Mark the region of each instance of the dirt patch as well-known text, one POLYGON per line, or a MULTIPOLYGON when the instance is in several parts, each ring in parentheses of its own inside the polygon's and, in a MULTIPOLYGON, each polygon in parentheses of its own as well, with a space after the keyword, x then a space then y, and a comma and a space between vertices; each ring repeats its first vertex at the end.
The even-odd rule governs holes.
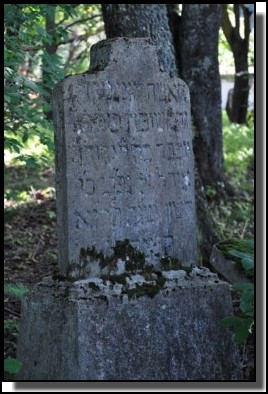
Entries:
POLYGON ((4 272, 5 282, 12 283, 23 283, 30 286, 41 280, 44 276, 48 276, 57 272, 57 245, 56 222, 56 213, 55 200, 48 200, 33 204, 27 204, 25 208, 10 209, 5 212, 5 234, 4 238, 5 256, 5 270, 4 272))

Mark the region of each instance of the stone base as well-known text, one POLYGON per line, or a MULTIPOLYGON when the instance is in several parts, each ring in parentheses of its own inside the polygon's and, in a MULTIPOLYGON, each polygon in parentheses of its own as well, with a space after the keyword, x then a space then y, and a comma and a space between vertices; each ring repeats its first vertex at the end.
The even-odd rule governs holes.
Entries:
POLYGON ((23 367, 17 376, 17 380, 164 380, 241 380, 238 354, 232 333, 219 325, 220 319, 233 313, 229 287, 226 283, 215 280, 215 276, 209 277, 191 277, 180 271, 165 272, 165 283, 153 288, 149 282, 142 282, 139 275, 128 281, 128 291, 124 285, 106 283, 106 290, 100 286, 101 279, 82 280, 73 283, 48 281, 38 285, 33 292, 25 297, 22 303, 22 316, 17 358, 23 361, 23 367))

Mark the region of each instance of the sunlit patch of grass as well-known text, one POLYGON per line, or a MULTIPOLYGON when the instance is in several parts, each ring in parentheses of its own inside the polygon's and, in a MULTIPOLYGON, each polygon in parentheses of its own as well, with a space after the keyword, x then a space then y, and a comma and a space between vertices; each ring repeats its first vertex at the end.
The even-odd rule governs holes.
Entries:
POLYGON ((219 239, 234 238, 252 238, 254 234, 254 204, 253 200, 254 184, 254 133, 253 118, 249 119, 249 125, 239 125, 230 123, 225 110, 223 116, 224 160, 225 158, 224 168, 226 177, 235 190, 235 195, 219 199, 215 198, 217 196, 216 191, 212 188, 207 188, 205 192, 208 198, 209 204, 209 211, 215 224, 215 228, 219 239))
POLYGON ((17 208, 25 205, 31 203, 35 203, 39 204, 45 200, 52 198, 55 198, 55 188, 53 187, 48 187, 40 189, 35 189, 31 186, 30 189, 26 191, 23 191, 15 193, 15 192, 7 189, 5 192, 6 196, 4 199, 4 208, 17 208))
POLYGON ((235 186, 245 185, 247 172, 252 165, 254 158, 254 127, 252 121, 250 125, 241 125, 230 123, 225 110, 223 113, 223 128, 224 150, 224 170, 230 181, 235 186))
MULTIPOLYGON (((15 207, 32 202, 39 202, 45 199, 50 198, 55 196, 54 181, 54 155, 53 150, 49 150, 47 145, 42 143, 39 137, 35 135, 31 135, 23 144, 23 148, 21 148, 19 152, 10 152, 7 148, 5 151, 5 159, 4 180, 5 186, 4 190, 5 204, 5 208, 10 207, 15 207)), ((12 136, 12 138, 17 138, 19 141, 19 136, 12 136)))
POLYGON ((216 210, 217 222, 218 225, 221 230, 220 233, 220 238, 225 239, 229 237, 232 238, 240 238, 251 237, 254 232, 254 207, 252 201, 249 199, 245 200, 230 200, 222 201, 216 210))
POLYGON ((53 168, 49 167, 44 168, 40 166, 31 167, 20 164, 20 165, 5 167, 5 172, 4 204, 5 208, 12 207, 17 207, 32 202, 38 203, 46 199, 55 197, 54 178, 54 172, 53 168))
MULTIPOLYGON (((30 137, 24 144, 23 142, 23 148, 21 148, 20 152, 10 152, 9 150, 5 149, 4 155, 5 159, 5 167, 14 166, 22 166, 26 164, 30 167, 34 167, 53 166, 54 164, 54 152, 48 149, 47 145, 46 145, 41 142, 39 137, 35 135, 30 137)), ((15 139, 17 137, 11 136, 15 139)))

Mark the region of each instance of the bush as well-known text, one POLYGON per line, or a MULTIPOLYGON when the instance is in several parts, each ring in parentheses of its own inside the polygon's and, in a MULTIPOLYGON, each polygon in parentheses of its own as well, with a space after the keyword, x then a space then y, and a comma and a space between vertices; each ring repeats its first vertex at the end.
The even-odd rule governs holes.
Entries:
MULTIPOLYGON (((235 331, 235 338, 238 343, 242 343, 246 340, 248 336, 252 331, 254 324, 254 283, 239 283, 232 286, 234 290, 238 291, 240 295, 240 303, 239 307, 241 312, 239 316, 232 316, 226 317, 220 321, 220 324, 225 327, 234 327, 235 331)), ((239 242, 235 245, 240 245, 240 249, 231 249, 227 250, 227 254, 231 257, 234 257, 240 261, 242 269, 250 276, 253 277, 254 275, 254 240, 238 240, 239 242)))

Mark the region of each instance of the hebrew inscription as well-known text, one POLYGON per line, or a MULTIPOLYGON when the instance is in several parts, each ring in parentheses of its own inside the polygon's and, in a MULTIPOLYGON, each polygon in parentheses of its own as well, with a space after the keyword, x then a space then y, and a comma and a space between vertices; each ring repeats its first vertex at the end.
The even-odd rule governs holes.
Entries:
MULTIPOLYGON (((105 253, 111 253, 111 248, 117 240, 129 239, 131 243, 145 253, 147 261, 154 264, 165 254, 179 258, 186 266, 196 261, 194 186, 193 158, 190 128, 190 106, 188 89, 182 81, 176 78, 171 78, 159 70, 154 46, 147 39, 107 40, 107 48, 110 52, 110 58, 103 70, 73 77, 68 77, 55 88, 53 98, 56 150, 58 224, 60 232, 60 261, 62 272, 66 272, 68 264, 75 264, 78 260, 81 247, 95 247, 105 253), (131 57, 148 57, 144 67, 144 73, 132 68, 131 57), (124 61, 129 60, 120 71, 120 55, 124 46, 124 61)), ((105 46, 102 42, 101 51, 105 50, 105 46)), ((92 54, 97 53, 97 46, 92 54)))

